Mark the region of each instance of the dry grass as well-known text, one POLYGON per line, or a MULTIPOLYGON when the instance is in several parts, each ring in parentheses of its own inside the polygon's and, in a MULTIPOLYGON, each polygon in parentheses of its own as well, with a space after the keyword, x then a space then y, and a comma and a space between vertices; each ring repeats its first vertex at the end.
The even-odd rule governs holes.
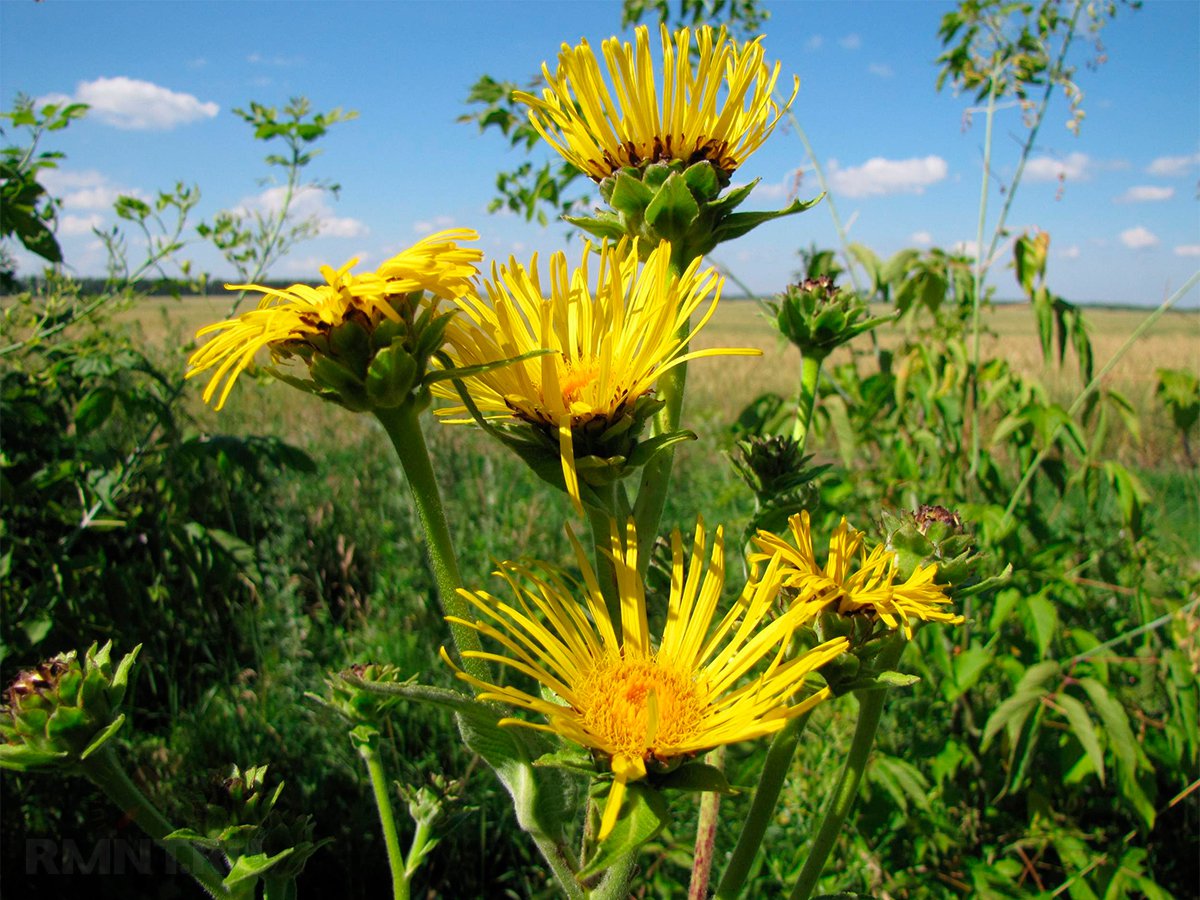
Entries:
MULTIPOLYGON (((754 347, 763 351, 762 357, 722 357, 697 361, 689 370, 689 406, 694 418, 728 423, 747 403, 768 390, 788 396, 795 391, 799 368, 798 352, 772 330, 755 302, 727 301, 719 307, 713 320, 697 340, 697 347, 754 347)), ((1153 393, 1157 368, 1188 368, 1200 371, 1200 313, 1169 311, 1125 355, 1106 378, 1106 387, 1122 392, 1143 415, 1146 440, 1138 461, 1151 464, 1170 459, 1175 452, 1171 433, 1153 393)), ((981 348, 984 358, 1003 356, 1017 370, 1040 380, 1060 402, 1069 403, 1081 388, 1070 352, 1064 366, 1045 365, 1028 306, 1000 306, 985 314, 986 333, 981 348)), ((186 348, 198 328, 225 317, 230 307, 230 296, 174 298, 147 298, 119 316, 136 327, 146 344, 172 354, 174 347, 186 348)), ((1129 335, 1144 319, 1149 311, 1097 308, 1088 311, 1097 371, 1117 352, 1129 335)), ((276 392, 235 391, 229 402, 251 418, 280 416, 283 407, 297 408, 276 392)), ((288 424, 306 432, 315 429, 314 440, 355 427, 356 416, 304 416, 302 411, 288 424)), ((878 332, 883 346, 893 346, 903 338, 898 330, 885 327, 878 332)), ((862 337, 858 344, 866 347, 868 338, 862 337)))

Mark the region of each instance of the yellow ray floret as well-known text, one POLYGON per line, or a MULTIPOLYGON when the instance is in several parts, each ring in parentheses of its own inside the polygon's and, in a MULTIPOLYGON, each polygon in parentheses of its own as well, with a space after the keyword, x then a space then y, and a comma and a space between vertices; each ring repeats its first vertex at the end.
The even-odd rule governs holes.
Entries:
POLYGON ((717 746, 760 737, 777 731, 788 721, 827 697, 828 688, 796 698, 807 676, 847 649, 846 639, 838 638, 788 659, 785 654, 793 632, 810 618, 800 605, 770 619, 779 589, 776 563, 768 566, 763 576, 749 582, 731 610, 718 618, 718 607, 724 582, 724 545, 720 528, 707 554, 704 523, 697 524, 689 562, 679 532, 672 535, 673 569, 665 626, 657 644, 650 638, 644 585, 637 573, 636 538, 631 520, 624 535, 613 533, 611 547, 621 610, 620 634, 614 626, 585 551, 572 536, 584 584, 574 588, 551 571, 505 562, 500 571, 515 598, 511 603, 480 591, 459 591, 479 613, 475 620, 450 619, 501 645, 502 652, 469 652, 463 655, 495 662, 531 677, 555 696, 484 682, 458 670, 458 677, 475 687, 481 699, 499 701, 546 717, 546 725, 515 718, 503 722, 551 731, 609 760, 614 782, 603 813, 599 838, 605 839, 617 820, 627 784, 647 776, 647 766, 697 754, 717 746))
MULTIPOLYGON (((663 241, 639 267, 637 241, 623 240, 618 245, 604 243, 597 258, 590 244, 585 247, 579 267, 571 272, 563 252, 551 257, 549 294, 543 291, 535 254, 527 269, 511 257, 507 266, 493 266, 491 279, 485 280, 486 298, 468 292, 456 302, 465 314, 454 318, 446 332, 447 347, 456 367, 494 363, 545 349, 553 352, 478 374, 463 382, 473 402, 485 417, 515 418, 545 429, 558 440, 566 486, 577 507, 581 509, 572 430, 595 420, 615 421, 652 388, 662 373, 691 359, 724 354, 757 355, 755 349, 710 349, 688 352, 688 343, 712 316, 720 296, 722 280, 712 267, 701 271, 698 259, 679 277, 670 272, 670 245, 663 241), (599 270, 593 283, 588 267, 592 260, 598 258, 599 270), (705 307, 694 326, 689 318, 705 303, 705 307)), ((457 400, 452 387, 434 385, 435 395, 457 400)), ((462 416, 466 411, 462 405, 438 410, 442 416, 462 416)))
POLYGON ((945 608, 953 601, 945 594, 946 586, 935 584, 937 565, 918 566, 905 582, 897 585, 896 553, 880 545, 867 552, 863 533, 851 528, 844 517, 831 537, 825 566, 819 565, 814 554, 809 513, 805 511, 791 517, 789 523, 792 542, 762 530, 752 539, 759 552, 751 555, 752 562, 778 563, 780 577, 784 586, 797 592, 795 604, 809 607, 818 612, 830 609, 844 615, 865 612, 877 615, 890 629, 900 628, 911 639, 914 620, 961 624, 964 619, 945 608))
POLYGON ((792 94, 782 107, 772 98, 781 66, 767 66, 760 38, 740 46, 723 30, 704 26, 692 30, 685 27, 673 33, 661 26, 662 83, 657 82, 647 27, 636 28, 636 48, 614 37, 601 44, 612 88, 606 83, 597 58, 586 40, 574 47, 563 44, 554 74, 543 64, 547 86, 540 97, 516 91, 513 99, 528 105, 531 124, 561 155, 597 182, 624 167, 664 160, 681 160, 688 164, 708 159, 726 178, 765 141, 798 92, 799 80, 794 78, 792 94))
POLYGON ((357 317, 366 328, 386 319, 399 321, 393 298, 422 290, 450 301, 467 291, 483 252, 459 246, 456 242, 478 240, 478 235, 470 229, 452 229, 431 235, 382 264, 374 273, 351 274, 357 258, 336 270, 324 265, 320 271, 326 283, 315 287, 299 283, 283 290, 253 284, 225 286, 230 290, 258 291, 264 295, 258 307, 241 315, 200 329, 196 336, 216 335, 189 357, 187 378, 214 368, 202 399, 222 408, 238 376, 251 365, 260 349, 268 348, 274 357, 340 325, 348 318, 357 317))

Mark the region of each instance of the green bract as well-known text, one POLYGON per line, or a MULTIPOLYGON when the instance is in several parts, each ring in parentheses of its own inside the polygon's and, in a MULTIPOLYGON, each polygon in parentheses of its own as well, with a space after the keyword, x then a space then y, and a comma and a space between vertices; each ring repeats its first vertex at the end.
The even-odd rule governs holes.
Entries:
POLYGON ((4 705, 0 710, 0 732, 5 740, 0 746, 0 767, 24 771, 57 768, 70 769, 95 752, 119 730, 126 717, 118 712, 126 690, 130 669, 142 645, 136 647, 113 668, 110 641, 101 648, 94 644, 88 649, 81 665, 75 651, 58 655, 30 670, 21 672, 5 693, 4 705))
POLYGON ((767 212, 733 212, 749 196, 758 180, 730 190, 722 196, 722 184, 717 170, 706 160, 687 166, 682 160, 649 164, 641 168, 624 167, 599 183, 600 194, 612 209, 597 210, 593 216, 565 216, 567 221, 596 236, 616 240, 626 236, 641 238, 638 245, 647 253, 664 240, 671 242, 673 259, 684 263, 707 254, 720 243, 740 237, 766 221, 804 211, 817 203, 823 195, 806 202, 795 200, 782 210, 767 212))
POLYGON ((828 276, 820 276, 789 286, 785 292, 767 303, 774 326, 805 355, 824 360, 834 349, 891 318, 887 317, 866 318, 867 306, 855 293, 839 290, 828 276))

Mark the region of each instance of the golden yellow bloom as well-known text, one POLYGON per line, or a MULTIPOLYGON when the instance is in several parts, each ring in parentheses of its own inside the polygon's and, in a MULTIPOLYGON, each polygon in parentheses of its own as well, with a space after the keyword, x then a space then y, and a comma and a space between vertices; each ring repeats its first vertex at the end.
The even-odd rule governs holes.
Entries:
POLYGON ((945 592, 945 586, 933 583, 937 573, 936 565, 919 566, 903 584, 896 583, 896 553, 880 545, 867 553, 863 534, 849 526, 844 517, 831 537, 828 554, 824 568, 817 563, 813 548, 809 513, 805 511, 791 517, 789 521, 792 542, 762 530, 752 540, 761 552, 751 555, 752 562, 779 562, 779 575, 784 586, 798 591, 794 604, 809 608, 813 614, 829 609, 846 616, 864 612, 876 615, 891 629, 901 628, 910 639, 914 620, 960 624, 965 620, 944 608, 952 602, 945 592))
POLYGON ((327 283, 314 287, 298 283, 284 290, 257 285, 226 285, 227 289, 257 291, 264 295, 258 307, 241 315, 200 329, 196 337, 217 334, 188 358, 189 378, 216 367, 202 396, 209 403, 225 380, 214 407, 222 408, 239 374, 251 365, 258 351, 266 346, 275 360, 288 356, 319 335, 324 336, 348 319, 355 319, 369 329, 383 320, 400 321, 394 300, 415 291, 424 291, 451 301, 467 291, 483 253, 476 249, 459 247, 456 241, 477 240, 479 235, 468 229, 454 229, 433 234, 382 264, 376 272, 354 275, 350 271, 357 262, 355 258, 336 270, 324 265, 320 273, 327 283))
POLYGON ((656 81, 647 27, 636 28, 636 48, 614 37, 603 42, 602 48, 616 97, 609 91, 597 59, 586 40, 574 47, 563 43, 555 73, 542 65, 547 85, 540 98, 516 91, 513 99, 528 105, 531 124, 561 155, 597 182, 623 168, 663 160, 682 160, 689 165, 706 159, 726 178, 765 141, 798 92, 799 80, 795 79, 791 96, 782 109, 772 96, 781 67, 766 65, 760 38, 739 47, 724 31, 705 26, 695 28, 696 52, 692 50, 692 31, 685 27, 672 35, 664 24, 661 28, 663 71, 661 90, 656 81))
POLYGON ((611 545, 621 609, 619 637, 583 547, 572 537, 582 576, 585 610, 565 581, 551 573, 516 563, 503 563, 500 572, 516 599, 510 604, 482 591, 459 591, 482 615, 474 620, 453 620, 499 643, 506 653, 468 652, 463 655, 493 661, 530 676, 556 696, 554 701, 516 687, 485 683, 459 670, 457 676, 479 690, 479 698, 498 701, 545 716, 547 725, 514 718, 502 722, 553 732, 609 760, 614 779, 602 818, 599 839, 605 839, 617 820, 627 784, 647 776, 647 767, 772 733, 828 696, 828 687, 792 703, 808 675, 846 650, 847 641, 840 637, 789 659, 785 655, 792 633, 809 618, 799 606, 767 622, 780 588, 775 563, 746 586, 734 607, 713 626, 724 581, 724 546, 719 527, 706 565, 704 523, 698 523, 688 566, 679 532, 672 534, 673 570, 664 630, 656 646, 649 633, 644 586, 637 573, 637 543, 632 520, 623 539, 614 532, 611 545))
MULTIPOLYGON (((580 266, 571 272, 563 252, 552 256, 550 294, 544 295, 535 254, 528 269, 511 257, 507 266, 493 266, 491 279, 485 281, 487 300, 471 292, 456 301, 465 314, 451 322, 445 339, 455 367, 464 367, 497 362, 546 348, 554 352, 484 372, 463 381, 472 400, 485 417, 515 418, 541 429, 558 442, 565 484, 577 508, 582 510, 575 460, 575 431, 592 422, 616 423, 639 398, 649 393, 658 377, 668 369, 692 359, 723 354, 756 355, 760 350, 712 349, 688 352, 687 345, 714 313, 723 281, 711 267, 701 272, 698 259, 678 278, 669 272, 670 244, 660 243, 639 269, 637 241, 625 240, 616 245, 602 245, 595 288, 589 274, 592 246, 585 247, 580 266), (687 328, 690 317, 706 300, 708 304, 694 327, 687 328)), ((436 395, 457 400, 454 389, 443 383, 433 386, 436 395)), ((461 415, 467 410, 461 405, 439 410, 439 415, 461 415)))

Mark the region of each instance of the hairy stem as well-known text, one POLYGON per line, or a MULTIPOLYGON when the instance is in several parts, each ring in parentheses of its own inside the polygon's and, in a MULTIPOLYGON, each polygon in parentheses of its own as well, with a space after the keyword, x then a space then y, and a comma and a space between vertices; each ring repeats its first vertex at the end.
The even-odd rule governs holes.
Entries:
POLYGON ((358 752, 365 762, 368 772, 384 838, 388 861, 392 879, 392 895, 395 900, 409 900, 410 888, 405 859, 400 847, 387 781, 378 752, 369 740, 358 743, 358 752))
MULTIPOLYGON (((714 856, 715 841, 718 825, 718 815, 720 803, 720 794, 715 791, 708 791, 701 795, 700 807, 694 848, 693 865, 687 900, 705 900, 708 895, 708 887, 714 856)), ((723 769, 727 746, 722 745, 709 753, 707 763, 719 769, 723 769)))

